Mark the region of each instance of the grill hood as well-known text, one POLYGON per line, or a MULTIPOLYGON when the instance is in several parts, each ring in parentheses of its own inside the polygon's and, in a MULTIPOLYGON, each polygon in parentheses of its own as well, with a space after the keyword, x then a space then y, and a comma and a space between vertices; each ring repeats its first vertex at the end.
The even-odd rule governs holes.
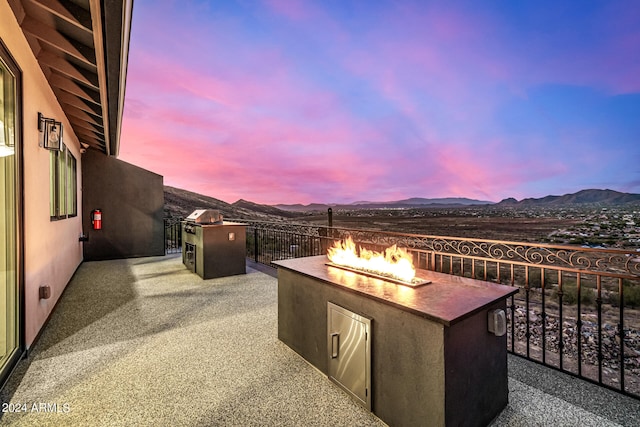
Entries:
POLYGON ((192 212, 185 220, 198 224, 223 224, 223 217, 221 213, 217 210, 209 209, 199 209, 192 212))

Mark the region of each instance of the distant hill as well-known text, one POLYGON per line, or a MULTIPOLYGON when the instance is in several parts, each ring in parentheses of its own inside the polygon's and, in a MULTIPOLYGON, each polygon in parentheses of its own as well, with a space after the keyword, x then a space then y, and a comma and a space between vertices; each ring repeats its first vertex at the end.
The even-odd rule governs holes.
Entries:
POLYGON ((375 206, 375 205, 396 206, 408 206, 415 207, 437 205, 457 206, 460 205, 464 206, 475 205, 482 205, 493 204, 495 202, 478 200, 466 198, 421 198, 416 197, 412 198, 388 202, 365 202, 364 205, 375 206))
POLYGON ((189 191, 169 186, 164 186, 164 191, 165 201, 164 205, 165 217, 185 217, 197 209, 215 209, 220 211, 224 218, 232 218, 264 220, 276 220, 295 216, 295 214, 279 210, 270 206, 260 205, 242 200, 230 204, 214 198, 189 191))
POLYGON ((291 218, 300 216, 298 213, 279 209, 272 206, 259 204, 241 199, 232 204, 233 207, 245 209, 250 211, 274 216, 291 218))
POLYGON ((322 211, 326 211, 330 207, 335 207, 335 205, 330 205, 324 204, 315 203, 306 205, 300 204, 281 204, 273 205, 273 207, 286 211, 295 212, 301 212, 322 211))
POLYGON ((530 207, 543 206, 553 207, 590 204, 611 205, 620 205, 630 203, 640 203, 640 194, 624 193, 612 190, 587 189, 574 193, 560 196, 552 195, 540 198, 528 198, 518 201, 513 198, 504 199, 495 206, 514 207, 530 207))
POLYGON ((349 204, 325 204, 315 203, 307 205, 297 204, 279 204, 273 206, 279 209, 298 212, 321 211, 325 211, 330 207, 334 209, 350 210, 363 209, 387 209, 433 207, 457 207, 477 205, 488 205, 494 202, 477 200, 465 198, 410 198, 401 200, 381 202, 360 201, 349 204))

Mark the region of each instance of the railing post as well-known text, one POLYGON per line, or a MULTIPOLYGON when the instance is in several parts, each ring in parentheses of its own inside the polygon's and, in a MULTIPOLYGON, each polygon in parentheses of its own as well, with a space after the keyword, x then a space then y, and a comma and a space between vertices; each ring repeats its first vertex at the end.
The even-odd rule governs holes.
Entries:
POLYGON ((624 320, 624 286, 623 279, 619 278, 618 280, 619 298, 619 317, 618 332, 620 339, 619 357, 620 369, 620 383, 621 391, 625 393, 625 367, 624 363, 625 343, 624 320))
POLYGON ((542 342, 542 363, 546 365, 546 333, 547 313, 546 309, 545 286, 545 280, 546 270, 543 268, 540 269, 541 275, 540 291, 541 293, 541 308, 542 330, 542 334, 541 338, 542 342))
POLYGON ((527 340, 526 343, 526 356, 529 360, 530 356, 530 340, 531 334, 530 327, 531 329, 530 314, 529 310, 530 308, 530 294, 529 271, 529 266, 525 266, 525 283, 524 287, 525 293, 525 300, 526 318, 525 322, 526 326, 526 331, 525 336, 527 340))
POLYGON ((559 362, 559 366, 560 370, 563 370, 564 343, 563 328, 564 321, 563 318, 563 278, 562 274, 560 270, 558 270, 558 289, 557 293, 558 299, 559 323, 558 332, 558 342, 559 362))
POLYGON ((578 364, 578 376, 582 377, 582 324, 583 326, 582 317, 582 311, 581 302, 582 296, 581 291, 581 274, 578 272, 576 275, 576 282, 577 304, 577 319, 576 323, 577 335, 577 342, 578 364))
POLYGON ((602 346, 602 295, 601 274, 596 276, 597 295, 596 299, 597 313, 598 328, 597 332, 598 336, 598 357, 597 355, 598 363, 598 382, 602 384, 603 359, 602 346))
POLYGON ((257 264, 258 262, 258 230, 256 226, 254 229, 254 260, 257 264))

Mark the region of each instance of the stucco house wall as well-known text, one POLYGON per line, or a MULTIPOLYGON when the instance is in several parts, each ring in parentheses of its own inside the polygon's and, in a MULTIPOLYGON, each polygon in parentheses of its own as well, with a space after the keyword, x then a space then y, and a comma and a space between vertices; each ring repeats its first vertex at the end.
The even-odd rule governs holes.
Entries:
POLYGON ((78 241, 82 231, 81 212, 82 193, 81 184, 82 159, 79 142, 34 56, 7 2, 0 1, 0 38, 22 71, 22 137, 24 189, 24 286, 25 342, 27 349, 31 346, 73 274, 82 261, 82 243, 78 241), (49 151, 38 146, 38 112, 62 122, 64 130, 64 143, 77 160, 78 204, 78 216, 56 221, 50 220, 49 193, 49 151), (43 285, 51 286, 51 298, 39 299, 39 288, 43 285))

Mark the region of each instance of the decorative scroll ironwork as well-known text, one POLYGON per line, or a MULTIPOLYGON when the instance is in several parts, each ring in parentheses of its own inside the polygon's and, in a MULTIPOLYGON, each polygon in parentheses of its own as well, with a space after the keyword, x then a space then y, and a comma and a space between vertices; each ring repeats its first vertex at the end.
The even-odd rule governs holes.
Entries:
POLYGON ((612 249, 591 248, 563 245, 548 245, 533 243, 500 241, 398 233, 361 229, 333 228, 309 224, 278 222, 243 221, 253 228, 290 233, 299 235, 337 240, 351 236, 357 244, 381 247, 396 245, 415 251, 470 258, 495 262, 502 262, 570 270, 576 270, 594 273, 633 278, 640 278, 640 252, 612 249))
POLYGON ((326 229, 329 227, 316 226, 309 224, 290 223, 280 222, 268 222, 237 219, 230 220, 247 224, 251 228, 272 231, 277 231, 306 236, 321 237, 319 229, 326 229))

